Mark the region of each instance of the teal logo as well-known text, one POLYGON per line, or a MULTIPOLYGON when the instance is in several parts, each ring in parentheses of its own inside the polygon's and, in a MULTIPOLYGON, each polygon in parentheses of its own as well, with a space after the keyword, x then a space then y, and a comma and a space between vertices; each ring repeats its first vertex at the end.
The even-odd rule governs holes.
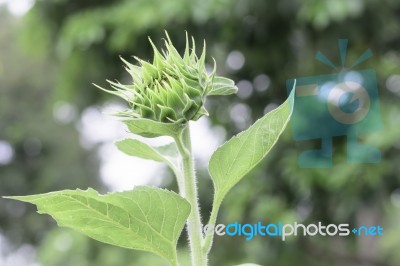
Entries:
POLYGON ((374 69, 352 70, 352 68, 360 64, 372 56, 372 51, 368 49, 346 70, 345 65, 348 40, 344 39, 339 39, 339 47, 342 65, 340 69, 322 53, 317 51, 316 59, 338 71, 337 73, 317 76, 303 77, 287 80, 286 85, 289 94, 296 80, 296 87, 294 109, 291 121, 292 137, 297 141, 320 140, 320 148, 302 151, 299 157, 299 166, 303 168, 325 168, 332 167, 333 150, 332 145, 332 138, 336 136, 347 136, 347 160, 351 163, 378 163, 381 158, 381 152, 376 148, 365 144, 360 141, 361 136, 381 129, 382 125, 380 114, 376 73, 374 69))

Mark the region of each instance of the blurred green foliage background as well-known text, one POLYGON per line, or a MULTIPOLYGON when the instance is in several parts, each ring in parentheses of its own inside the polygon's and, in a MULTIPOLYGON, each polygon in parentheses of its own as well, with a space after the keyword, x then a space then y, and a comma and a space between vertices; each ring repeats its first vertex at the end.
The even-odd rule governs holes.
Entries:
MULTIPOLYGON (((152 56, 147 36, 160 46, 166 29, 179 50, 184 47, 185 30, 196 39, 199 47, 203 38, 207 43, 208 61, 212 63, 211 56, 216 59, 218 73, 234 79, 240 89, 238 95, 210 99, 207 104, 213 128, 224 128, 226 138, 241 131, 286 98, 285 81, 290 78, 332 73, 331 69, 313 59, 315 52, 321 50, 337 64, 340 60, 337 41, 340 37, 349 39, 348 63, 353 61, 369 47, 375 56, 355 69, 374 68, 377 72, 384 130, 364 136, 363 140, 382 150, 382 161, 375 165, 353 165, 346 162, 345 136, 334 138, 334 167, 329 169, 302 169, 297 166, 297 154, 309 145, 318 145, 318 141, 306 144, 293 142, 289 128, 267 159, 231 192, 224 203, 218 219, 220 223, 240 222, 245 223, 265 222, 346 223, 353 225, 380 225, 384 227, 384 237, 293 237, 284 242, 277 238, 257 237, 250 242, 242 238, 216 237, 210 259, 212 265, 233 265, 249 262, 265 265, 341 265, 400 265, 400 62, 400 1, 396 0, 252 0, 170 0, 86 0, 78 1, 56 0, 24 1, 33 7, 26 14, 14 13, 19 1, 0 1, 0 153, 0 195, 25 195, 63 189, 92 187, 103 192, 110 189, 100 178, 99 145, 83 145, 79 127, 82 113, 90 106, 98 106, 115 99, 95 88, 91 83, 106 87, 105 78, 129 81, 118 57, 128 58, 133 55, 150 60, 152 56)), ((165 265, 164 261, 151 254, 120 249, 93 241, 70 230, 57 228, 55 222, 48 217, 36 214, 32 206, 1 199, 0 204, 0 266, 22 265, 64 266, 165 265)), ((213 189, 205 167, 198 170, 201 205, 205 218, 210 213, 213 189)), ((184 233, 179 245, 183 265, 189 265, 184 233)), ((171 188, 177 187, 165 173, 166 181, 160 183, 171 188)), ((209 139, 194 139, 205 145, 209 139)))

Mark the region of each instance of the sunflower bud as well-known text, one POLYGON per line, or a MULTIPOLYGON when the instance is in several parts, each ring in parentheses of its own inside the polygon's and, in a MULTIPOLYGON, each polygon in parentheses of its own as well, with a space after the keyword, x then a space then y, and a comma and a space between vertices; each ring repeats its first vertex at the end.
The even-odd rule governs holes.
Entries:
POLYGON ((213 71, 208 74, 205 67, 205 42, 200 59, 195 52, 195 43, 193 37, 191 48, 189 42, 187 34, 186 37, 186 45, 184 54, 182 57, 173 45, 167 33, 166 32, 165 49, 160 52, 149 37, 150 44, 152 45, 154 53, 154 58, 152 63, 147 62, 136 57, 134 58, 138 61, 139 66, 130 63, 122 58, 120 59, 126 64, 126 69, 133 79, 133 83, 125 85, 118 82, 108 81, 114 90, 107 90, 99 88, 123 98, 129 103, 130 109, 117 114, 131 119, 142 118, 165 123, 185 123, 190 120, 196 120, 208 113, 204 106, 204 103, 207 95, 224 95, 236 93, 237 89, 234 85, 233 81, 222 77, 215 76, 215 61, 213 71))

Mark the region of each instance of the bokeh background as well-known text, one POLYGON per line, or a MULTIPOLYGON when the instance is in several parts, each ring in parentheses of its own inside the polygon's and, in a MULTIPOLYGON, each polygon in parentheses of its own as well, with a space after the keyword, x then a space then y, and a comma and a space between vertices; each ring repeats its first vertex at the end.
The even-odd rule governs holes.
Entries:
MULTIPOLYGON (((370 47, 375 56, 355 69, 373 68, 377 71, 383 130, 366 135, 362 140, 382 150, 382 162, 374 165, 353 165, 346 162, 345 137, 334 138, 334 167, 327 169, 300 169, 297 164, 298 153, 307 147, 320 145, 316 142, 294 143, 289 127, 268 157, 227 195, 217 222, 224 223, 238 222, 247 223, 263 222, 346 223, 353 225, 380 225, 384 227, 384 237, 293 237, 284 242, 277 238, 255 237, 251 242, 242 238, 216 237, 210 259, 212 265, 233 265, 250 262, 262 265, 333 265, 347 266, 400 265, 400 1, 396 0, 252 0, 170 0, 86 0, 78 1, 56 0, 0 0, 0 195, 25 195, 56 190, 92 187, 102 192, 124 190, 140 184, 150 184, 177 189, 174 179, 163 165, 128 157, 117 151, 112 142, 127 136, 126 128, 107 113, 123 108, 125 103, 96 89, 91 83, 106 86, 105 78, 129 82, 119 57, 129 58, 132 54, 148 60, 153 56, 147 39, 149 35, 160 47, 166 29, 180 51, 184 46, 185 31, 196 38, 199 48, 204 38, 207 42, 208 62, 214 57, 218 66, 217 72, 235 80, 239 89, 238 95, 212 98, 206 102, 211 118, 203 118, 193 125, 193 141, 198 169, 201 208, 206 218, 210 210, 213 190, 207 171, 207 161, 213 150, 226 139, 246 128, 257 119, 283 102, 286 97, 285 81, 291 78, 336 72, 314 59, 315 52, 321 49, 335 64, 340 62, 337 39, 349 38, 348 64, 370 47)), ((36 214, 34 206, 0 199, 0 266, 65 266, 166 265, 163 260, 152 254, 121 249, 97 242, 67 229, 59 229, 50 217, 36 214)), ((179 245, 183 265, 189 265, 184 233, 179 245)), ((152 140, 158 144, 166 140, 152 140)))

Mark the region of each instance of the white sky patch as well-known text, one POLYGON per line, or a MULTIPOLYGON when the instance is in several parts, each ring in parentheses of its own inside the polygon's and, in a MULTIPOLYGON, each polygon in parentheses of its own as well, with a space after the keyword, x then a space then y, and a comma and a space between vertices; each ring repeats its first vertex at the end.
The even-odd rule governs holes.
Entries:
POLYGON ((78 113, 78 111, 76 107, 70 103, 61 101, 54 103, 53 112, 53 116, 55 120, 59 123, 63 124, 67 124, 75 119, 78 113))
POLYGON ((22 16, 26 14, 33 6, 35 2, 35 0, 0 0, 0 5, 4 4, 6 5, 9 12, 11 14, 15 16, 22 16))
POLYGON ((0 165, 5 165, 11 162, 13 158, 14 154, 14 151, 12 146, 8 142, 1 140, 0 141, 0 165))
MULTIPOLYGON (((158 186, 162 184, 167 167, 161 163, 129 156, 121 152, 115 147, 114 142, 122 139, 129 138, 138 139, 152 146, 158 146, 167 144, 172 142, 172 138, 168 137, 150 138, 145 138, 132 134, 128 132, 126 126, 115 117, 107 115, 113 111, 124 109, 124 106, 113 103, 109 103, 102 106, 93 106, 85 109, 77 126, 81 136, 81 143, 83 147, 91 148, 99 144, 100 172, 101 180, 113 191, 118 191, 129 190, 138 185, 154 185, 158 186)), ((225 136, 225 130, 221 127, 217 127, 211 128, 211 124, 208 118, 203 117, 198 122, 191 122, 191 131, 193 150, 198 167, 207 167, 209 158, 219 145, 223 143, 225 136)))
POLYGON ((238 51, 233 51, 229 53, 226 60, 226 64, 229 69, 234 70, 239 70, 244 66, 245 62, 245 58, 242 52, 238 51))
POLYGON ((195 122, 191 122, 190 126, 192 147, 194 155, 198 162, 200 167, 208 167, 208 162, 211 156, 216 149, 223 143, 225 139, 226 133, 225 129, 221 126, 211 127, 211 121, 206 117, 204 117, 195 122))
POLYGON ((33 246, 25 244, 21 246, 16 250, 12 250, 9 242, 4 236, 0 234, 0 266, 14 266, 18 265, 31 266, 41 266, 37 263, 35 261, 36 256, 36 252, 33 246))
POLYGON ((77 125, 77 127, 81 135, 81 143, 83 147, 87 148, 91 148, 96 145, 100 143, 107 142, 113 142, 122 137, 126 135, 127 130, 123 123, 120 122, 116 117, 109 115, 111 109, 116 111, 124 109, 124 107, 117 104, 110 103, 100 107, 98 106, 91 106, 85 109, 82 114, 80 120, 77 125))
POLYGON ((99 151, 101 161, 100 172, 103 182, 113 191, 118 191, 131 190, 134 186, 143 185, 159 185, 160 182, 166 168, 163 164, 152 161, 126 155, 117 149, 114 144, 112 142, 102 145, 99 151))

